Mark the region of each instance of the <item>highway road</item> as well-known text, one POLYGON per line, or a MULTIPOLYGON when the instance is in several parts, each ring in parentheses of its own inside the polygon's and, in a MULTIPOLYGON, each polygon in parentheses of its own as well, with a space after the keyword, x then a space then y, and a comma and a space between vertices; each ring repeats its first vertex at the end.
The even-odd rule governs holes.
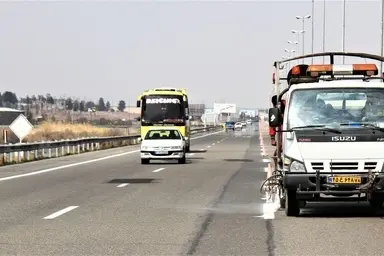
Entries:
POLYGON ((0 255, 257 255, 317 255, 382 255, 384 247, 382 240, 384 225, 380 214, 360 213, 369 210, 367 205, 346 204, 325 210, 321 204, 305 210, 302 217, 288 219, 282 211, 266 213, 266 205, 259 195, 259 186, 266 177, 267 158, 262 156, 264 150, 263 135, 261 143, 257 124, 242 131, 230 132, 219 132, 194 136, 192 150, 185 165, 162 162, 145 165, 140 164, 138 146, 132 146, 5 167, 0 167, 0 255))

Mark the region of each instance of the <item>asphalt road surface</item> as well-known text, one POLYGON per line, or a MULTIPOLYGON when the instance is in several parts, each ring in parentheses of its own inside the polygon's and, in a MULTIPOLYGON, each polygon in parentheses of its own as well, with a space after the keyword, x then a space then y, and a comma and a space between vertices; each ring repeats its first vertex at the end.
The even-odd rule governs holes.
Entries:
POLYGON ((114 149, 0 168, 0 255, 257 255, 293 255, 384 255, 383 233, 384 227, 380 214, 370 212, 367 205, 346 204, 324 209, 324 205, 318 204, 304 211, 301 218, 287 218, 281 210, 271 214, 267 220, 265 202, 259 198, 259 186, 266 177, 267 159, 263 159, 258 126, 254 125, 241 131, 199 135, 195 137, 185 165, 163 162, 141 165, 137 146, 114 149))

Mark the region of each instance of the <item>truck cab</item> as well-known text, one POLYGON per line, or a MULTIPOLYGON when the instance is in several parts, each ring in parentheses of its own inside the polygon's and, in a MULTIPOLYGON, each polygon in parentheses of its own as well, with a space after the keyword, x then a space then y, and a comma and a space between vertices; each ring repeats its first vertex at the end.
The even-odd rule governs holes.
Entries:
POLYGON ((281 117, 279 108, 270 108, 269 113, 269 120, 270 126, 278 128, 282 124, 282 130, 278 131, 278 136, 282 136, 282 151, 280 155, 283 165, 281 171, 283 175, 283 191, 282 206, 285 210, 287 216, 298 216, 301 208, 305 207, 306 203, 312 201, 369 201, 372 207, 377 208, 382 207, 384 200, 384 159, 381 151, 384 147, 384 84, 381 77, 372 77, 379 73, 376 64, 363 64, 343 65, 301 65, 293 67, 287 77, 288 87, 280 94, 280 98, 285 94, 286 102, 284 117, 281 117))

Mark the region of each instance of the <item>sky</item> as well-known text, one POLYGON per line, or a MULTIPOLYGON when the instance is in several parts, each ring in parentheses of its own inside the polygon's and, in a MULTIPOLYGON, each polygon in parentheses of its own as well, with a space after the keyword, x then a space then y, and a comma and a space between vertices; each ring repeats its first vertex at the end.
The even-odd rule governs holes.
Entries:
MULTIPOLYGON (((273 62, 289 55, 283 49, 293 49, 286 40, 298 40, 291 30, 301 30, 301 22, 294 16, 311 14, 312 0, 292 1, 179 1, 81 1, 42 2, 0 1, 0 91, 11 90, 19 96, 50 93, 56 96, 68 96, 89 100, 96 100, 101 96, 115 104, 122 99, 129 105, 135 105, 136 98, 143 90, 165 86, 188 89, 190 103, 204 103, 209 106, 216 102, 236 103, 238 107, 253 108, 264 108, 269 106, 269 95, 273 88, 272 82, 273 62)), ((381 26, 381 1, 358 1, 346 0, 346 28, 345 51, 380 54, 381 26)), ((326 0, 326 16, 325 51, 342 51, 342 1, 326 0)), ((323 48, 323 0, 316 0, 314 20, 314 52, 321 52, 323 48)), ((305 53, 311 53, 311 19, 305 21, 305 53)), ((302 39, 298 47, 301 55, 302 39)))

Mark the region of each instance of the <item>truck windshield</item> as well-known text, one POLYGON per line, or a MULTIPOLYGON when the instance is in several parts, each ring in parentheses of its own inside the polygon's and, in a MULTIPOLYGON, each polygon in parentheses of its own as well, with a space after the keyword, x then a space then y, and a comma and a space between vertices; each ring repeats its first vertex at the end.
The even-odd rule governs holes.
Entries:
POLYGON ((296 90, 291 94, 291 98, 289 103, 288 120, 288 128, 300 126, 315 125, 340 125, 340 123, 357 122, 380 123, 384 123, 384 89, 380 88, 343 88, 321 89, 317 88, 315 89, 308 89, 296 90))
POLYGON ((149 125, 159 123, 165 123, 172 124, 181 125, 185 124, 185 110, 183 106, 183 101, 182 96, 164 95, 157 96, 147 96, 143 99, 142 112, 142 125, 149 125))

